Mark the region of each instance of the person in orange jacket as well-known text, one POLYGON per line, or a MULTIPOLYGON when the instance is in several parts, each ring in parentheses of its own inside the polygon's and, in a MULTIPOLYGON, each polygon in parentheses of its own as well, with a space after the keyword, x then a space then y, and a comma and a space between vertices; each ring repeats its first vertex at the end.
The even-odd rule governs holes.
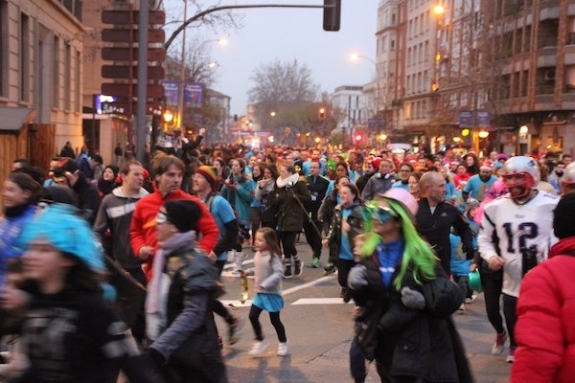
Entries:
POLYGON ((144 261, 143 267, 149 282, 152 274, 152 260, 157 247, 156 226, 156 217, 161 207, 166 201, 183 199, 195 201, 201 206, 202 214, 198 222, 199 231, 198 236, 198 244, 207 254, 211 253, 219 238, 219 230, 215 221, 205 204, 198 198, 187 193, 180 189, 182 183, 185 165, 178 157, 167 155, 158 160, 153 173, 156 184, 155 191, 147 196, 139 200, 136 206, 131 223, 130 229, 131 245, 135 255, 144 261))

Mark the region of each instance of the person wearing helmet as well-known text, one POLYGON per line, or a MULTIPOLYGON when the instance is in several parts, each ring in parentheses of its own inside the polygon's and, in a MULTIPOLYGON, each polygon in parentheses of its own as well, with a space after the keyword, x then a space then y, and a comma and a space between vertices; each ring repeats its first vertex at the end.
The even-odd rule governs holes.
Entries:
MULTIPOLYGON (((78 216, 77 210, 65 204, 54 204, 44 208, 37 218, 26 226, 22 238, 25 248, 22 258, 24 278, 29 295, 20 337, 20 351, 28 361, 26 368, 16 381, 24 383, 57 381, 62 383, 91 382, 114 383, 118 372, 121 368, 131 382, 164 382, 159 371, 142 358, 135 342, 126 326, 116 315, 104 298, 110 298, 114 295, 109 286, 103 283, 105 267, 100 245, 87 222, 78 216)), ((2 291, 2 303, 17 302, 12 298, 23 293, 14 289, 2 291)), ((14 311, 17 306, 6 307, 14 311)))
MULTIPOLYGON (((537 160, 524 156, 516 156, 507 160, 503 168, 503 179, 509 193, 485 206, 478 243, 481 256, 487 263, 489 268, 495 271, 503 269, 503 309, 510 341, 509 351, 506 361, 512 363, 515 359, 516 343, 514 333, 517 299, 520 293, 520 285, 525 274, 539 262, 547 258, 548 249, 556 240, 552 231, 553 213, 558 201, 558 197, 535 189, 540 178, 537 160)), ((506 334, 497 334, 496 342, 501 346, 493 349, 499 352, 503 350, 506 334)))
POLYGON ((463 301, 463 295, 458 286, 449 280, 440 265, 430 245, 417 234, 413 221, 418 209, 418 204, 408 191, 395 187, 366 205, 364 212, 364 242, 360 250, 360 264, 350 271, 348 282, 355 303, 362 308, 361 313, 356 319, 357 342, 365 357, 370 360, 375 359, 377 371, 382 381, 413 382, 417 381, 434 382, 470 382, 474 381, 466 358, 456 357, 466 354, 450 315, 457 310, 463 301), (420 363, 428 358, 433 358, 433 363, 420 363), (408 350, 404 349, 406 344, 410 345, 408 350))
POLYGON ((561 192, 563 196, 568 194, 575 193, 575 163, 571 163, 565 168, 563 176, 560 183, 561 185, 561 192))

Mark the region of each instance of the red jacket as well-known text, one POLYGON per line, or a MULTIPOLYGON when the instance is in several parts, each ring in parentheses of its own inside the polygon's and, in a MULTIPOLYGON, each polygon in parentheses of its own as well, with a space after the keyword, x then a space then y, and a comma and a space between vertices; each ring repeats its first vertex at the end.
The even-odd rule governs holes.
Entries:
POLYGON ((511 382, 516 383, 575 383, 575 236, 560 241, 553 246, 549 255, 550 259, 539 265, 527 274, 522 284, 517 307, 517 321, 515 331, 518 347, 512 369, 511 382))
MULTIPOLYGON (((138 201, 132 219, 130 229, 131 245, 135 255, 139 256, 141 248, 146 245, 157 249, 157 237, 156 216, 162 206, 166 201, 182 199, 190 200, 196 202, 200 207, 202 211, 202 215, 199 221, 198 226, 200 229, 201 238, 198 243, 201 248, 209 254, 218 241, 219 235, 219 230, 213 217, 206 206, 200 199, 181 190, 175 193, 170 193, 163 198, 159 190, 148 195, 138 201)), ((144 264, 144 270, 149 280, 151 278, 152 264, 153 257, 149 257, 144 264)))

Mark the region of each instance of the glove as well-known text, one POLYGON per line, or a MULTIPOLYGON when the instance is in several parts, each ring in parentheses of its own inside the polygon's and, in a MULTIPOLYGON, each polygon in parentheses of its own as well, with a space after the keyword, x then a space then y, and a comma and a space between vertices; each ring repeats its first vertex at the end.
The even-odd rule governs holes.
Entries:
POLYGON ((422 293, 419 292, 408 287, 403 287, 401 290, 402 297, 401 299, 403 304, 408 308, 417 309, 421 310, 425 308, 425 299, 422 293))
POLYGON ((365 266, 361 265, 359 266, 353 267, 350 271, 348 275, 348 288, 355 290, 359 290, 368 284, 367 279, 367 270, 365 266))
POLYGON ((145 350, 142 356, 145 361, 151 363, 155 366, 160 369, 165 365, 167 361, 165 357, 158 351, 153 348, 150 347, 145 350))

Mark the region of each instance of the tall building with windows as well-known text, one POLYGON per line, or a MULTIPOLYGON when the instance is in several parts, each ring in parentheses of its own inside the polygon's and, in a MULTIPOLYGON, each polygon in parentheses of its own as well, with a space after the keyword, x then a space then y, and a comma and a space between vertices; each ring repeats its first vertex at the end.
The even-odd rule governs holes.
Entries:
MULTIPOLYGON (((21 137, 23 148, 17 155, 26 157, 42 149, 46 151, 42 156, 51 156, 69 141, 73 147, 80 147, 82 143, 81 103, 82 85, 82 37, 85 31, 82 22, 82 0, 0 0, 0 130, 9 131, 19 131, 24 124, 31 123, 27 138, 21 137), (51 134, 49 148, 44 148, 32 139, 44 130, 54 130, 51 134)), ((3 164, 0 168, 0 173, 5 174, 3 167, 10 164, 3 164)))
POLYGON ((492 114, 492 121, 500 128, 508 128, 500 138, 508 148, 515 148, 518 153, 543 153, 548 151, 572 153, 575 146, 575 3, 571 0, 482 0, 481 8, 485 26, 486 49, 481 60, 489 83, 489 108, 492 114))

